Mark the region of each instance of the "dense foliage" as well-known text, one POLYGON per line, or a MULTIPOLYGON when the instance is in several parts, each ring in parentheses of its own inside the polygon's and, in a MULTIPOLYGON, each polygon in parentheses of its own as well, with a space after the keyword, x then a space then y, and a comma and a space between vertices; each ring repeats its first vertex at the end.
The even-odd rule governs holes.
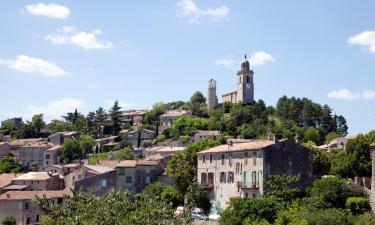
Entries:
POLYGON ((47 214, 41 218, 41 225, 63 225, 67 224, 72 225, 90 225, 94 224, 99 225, 143 225, 148 224, 152 225, 167 224, 185 224, 182 220, 174 217, 172 205, 149 195, 139 195, 134 198, 126 192, 111 192, 99 197, 90 194, 76 193, 71 198, 67 198, 63 208, 57 205, 54 205, 49 201, 45 199, 37 199, 38 206, 47 214))

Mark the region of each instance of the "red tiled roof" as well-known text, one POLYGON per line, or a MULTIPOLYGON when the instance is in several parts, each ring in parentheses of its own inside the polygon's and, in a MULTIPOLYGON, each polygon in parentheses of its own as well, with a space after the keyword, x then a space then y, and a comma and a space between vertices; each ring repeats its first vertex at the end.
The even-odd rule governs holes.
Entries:
POLYGON ((53 176, 59 176, 59 174, 57 173, 39 172, 30 172, 25 174, 24 174, 13 179, 14 180, 47 180, 51 178, 53 176))
POLYGON ((0 195, 0 200, 25 200, 34 199, 37 197, 36 196, 40 198, 44 198, 44 197, 48 199, 56 198, 60 198, 68 196, 72 196, 73 192, 69 189, 64 189, 66 190, 48 191, 10 191, 0 195))
POLYGON ((198 153, 198 154, 211 153, 230 152, 242 151, 249 150, 256 150, 264 148, 271 145, 275 144, 275 142, 273 141, 261 141, 255 140, 255 141, 244 143, 233 143, 233 145, 231 147, 230 144, 222 145, 212 148, 199 152, 198 153))
POLYGON ((4 174, 0 174, 0 189, 4 187, 9 185, 13 179, 22 175, 24 174, 22 173, 17 174, 13 173, 6 173, 4 174))

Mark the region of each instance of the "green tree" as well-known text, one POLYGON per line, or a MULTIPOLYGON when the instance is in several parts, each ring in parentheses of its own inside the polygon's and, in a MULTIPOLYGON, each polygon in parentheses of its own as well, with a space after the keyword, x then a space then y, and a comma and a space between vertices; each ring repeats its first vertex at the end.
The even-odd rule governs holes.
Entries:
POLYGON ((260 220, 264 219, 271 223, 273 223, 276 218, 277 212, 281 209, 281 205, 276 199, 272 198, 237 198, 231 200, 228 207, 226 208, 222 214, 220 222, 221 225, 242 225, 245 221, 256 220, 260 220))
POLYGON ((121 113, 120 111, 121 107, 120 108, 118 100, 116 100, 110 111, 110 117, 112 129, 113 135, 117 135, 120 132, 121 128, 121 123, 120 119, 121 113))
POLYGON ((330 174, 331 168, 331 158, 329 157, 327 152, 316 148, 314 148, 312 152, 313 153, 312 157, 313 161, 313 169, 314 175, 321 177, 321 176, 330 174))
POLYGON ((32 117, 31 125, 35 130, 35 131, 39 133, 41 130, 41 129, 45 127, 46 125, 43 119, 43 114, 37 114, 32 117))
POLYGON ((106 111, 101 107, 99 107, 95 112, 95 127, 97 131, 98 137, 102 137, 103 135, 103 129, 106 124, 106 120, 107 116, 106 115, 106 111))
POLYGON ((306 131, 304 135, 304 137, 306 142, 308 141, 312 141, 316 145, 320 144, 320 135, 319 130, 313 127, 309 127, 306 131))
POLYGON ((333 208, 329 208, 329 209, 310 211, 305 212, 302 216, 305 220, 307 220, 309 225, 339 225, 337 224, 344 225, 351 225, 354 223, 355 219, 350 213, 345 210, 341 209, 333 208))
POLYGON ((273 197, 284 203, 288 203, 297 198, 298 196, 301 192, 296 186, 300 179, 301 178, 297 176, 277 175, 272 175, 267 177, 264 183, 264 196, 267 197, 273 197))
POLYGON ((337 133, 333 131, 329 133, 325 136, 325 138, 326 142, 328 143, 334 139, 338 137, 339 137, 341 136, 337 133))
POLYGON ((175 179, 175 186, 181 197, 185 196, 186 191, 189 186, 196 181, 197 173, 197 153, 203 150, 214 147, 220 144, 220 142, 216 140, 204 140, 190 145, 181 153, 173 156, 171 160, 168 162, 167 169, 167 175, 175 179))
POLYGON ((178 220, 173 215, 173 209, 170 204, 167 204, 157 198, 148 196, 141 195, 133 199, 128 193, 120 192, 111 192, 98 197, 91 194, 75 193, 72 197, 67 199, 63 207, 51 204, 48 200, 37 198, 37 203, 46 215, 42 217, 41 224, 44 225, 63 225, 67 224, 72 225, 89 225, 93 224, 104 225, 143 225, 148 224, 152 225, 169 224, 177 224, 178 220))
POLYGON ((361 197, 349 197, 346 201, 346 208, 350 210, 352 214, 356 215, 358 214, 362 214, 370 210, 369 200, 367 198, 361 197))
POLYGON ((88 154, 93 152, 93 148, 96 144, 95 138, 94 140, 90 135, 84 135, 80 137, 79 142, 82 157, 84 157, 88 154))
POLYGON ((345 208, 346 199, 350 196, 350 189, 348 185, 344 181, 337 177, 331 177, 323 178, 315 181, 312 187, 308 190, 308 194, 309 198, 308 200, 311 207, 320 209, 331 208, 345 208))
POLYGON ((12 156, 5 156, 0 162, 0 174, 3 173, 16 173, 21 171, 22 169, 19 165, 17 159, 12 156))
POLYGON ((191 96, 190 101, 191 104, 204 104, 206 103, 206 99, 202 93, 198 91, 196 92, 191 96))
POLYGON ((7 216, 9 217, 4 217, 1 222, 2 225, 16 225, 16 219, 13 217, 11 217, 7 216))
POLYGON ((191 118, 187 116, 183 116, 179 118, 173 123, 173 133, 178 137, 182 135, 185 135, 192 136, 199 130, 207 130, 208 122, 208 120, 203 118, 191 118))
POLYGON ((179 199, 178 193, 174 187, 163 184, 159 182, 156 182, 149 185, 145 188, 144 195, 147 196, 152 197, 156 197, 160 198, 163 202, 167 204, 172 203, 172 207, 174 208, 178 206, 181 202, 179 199))
POLYGON ((115 152, 115 159, 118 160, 134 160, 135 158, 134 154, 133 153, 129 148, 126 148, 115 152))
POLYGON ((198 208, 202 209, 205 213, 209 212, 209 211, 211 207, 210 199, 209 199, 207 191, 199 184, 195 182, 188 187, 185 198, 186 198, 187 206, 192 209, 194 208, 198 208))
POLYGON ((62 147, 61 153, 61 157, 64 162, 65 163, 69 163, 76 159, 81 159, 83 155, 82 154, 80 143, 81 142, 77 139, 65 139, 63 144, 62 147))

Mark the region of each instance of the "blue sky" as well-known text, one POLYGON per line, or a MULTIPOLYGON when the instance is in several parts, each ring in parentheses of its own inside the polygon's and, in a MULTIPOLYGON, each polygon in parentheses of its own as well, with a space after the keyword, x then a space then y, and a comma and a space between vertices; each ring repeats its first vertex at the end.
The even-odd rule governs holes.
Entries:
POLYGON ((123 108, 150 108, 153 103, 160 101, 188 100, 194 91, 199 90, 206 94, 207 85, 210 78, 218 80, 218 95, 236 88, 236 72, 243 57, 247 54, 255 74, 255 98, 264 100, 268 105, 274 105, 282 95, 310 98, 322 104, 330 104, 335 113, 344 115, 348 121, 350 133, 367 132, 375 128, 375 26, 374 1, 292 1, 183 0, 137 1, 99 1, 86 0, 45 2, 31 1, 4 1, 0 3, 0 32, 0 85, 2 96, 0 107, 0 120, 13 116, 22 116, 28 120, 33 113, 44 112, 47 119, 58 118, 64 113, 76 109, 85 113, 103 105, 106 109, 114 99, 120 100, 123 108))

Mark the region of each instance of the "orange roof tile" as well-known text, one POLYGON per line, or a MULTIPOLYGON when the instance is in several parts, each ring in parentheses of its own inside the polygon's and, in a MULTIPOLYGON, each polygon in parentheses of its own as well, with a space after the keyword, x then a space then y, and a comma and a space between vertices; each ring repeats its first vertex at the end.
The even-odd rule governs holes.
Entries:
POLYGON ((40 198, 44 198, 44 197, 48 199, 56 198, 60 198, 73 195, 72 191, 69 189, 63 189, 65 190, 49 191, 10 191, 0 195, 0 201, 3 200, 25 200, 34 199, 37 197, 36 196, 40 198))
POLYGON ((4 174, 0 174, 0 189, 9 185, 13 179, 18 177, 24 174, 22 173, 17 174, 13 173, 6 173, 4 174))
POLYGON ((199 152, 198 153, 198 154, 211 153, 232 152, 242 151, 249 150, 258 150, 269 146, 275 144, 275 142, 273 141, 261 141, 255 140, 255 141, 244 143, 233 143, 233 145, 231 147, 230 144, 222 145, 212 148, 199 152))

